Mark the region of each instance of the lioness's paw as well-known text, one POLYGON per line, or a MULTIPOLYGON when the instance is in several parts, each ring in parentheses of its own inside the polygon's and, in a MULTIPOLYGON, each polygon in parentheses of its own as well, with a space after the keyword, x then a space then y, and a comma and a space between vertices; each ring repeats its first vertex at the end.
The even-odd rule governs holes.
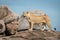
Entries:
POLYGON ((32 31, 32 29, 27 29, 30 31, 32 31))
POLYGON ((44 31, 44 29, 40 29, 43 31, 44 31))
POLYGON ((48 32, 51 32, 51 30, 48 30, 48 32))

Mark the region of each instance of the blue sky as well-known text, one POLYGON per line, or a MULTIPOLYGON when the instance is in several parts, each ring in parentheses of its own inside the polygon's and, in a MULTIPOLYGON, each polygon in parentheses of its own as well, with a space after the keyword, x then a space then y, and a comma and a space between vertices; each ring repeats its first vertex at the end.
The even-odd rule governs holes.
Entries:
POLYGON ((28 11, 33 10, 41 10, 50 16, 52 25, 52 28, 55 28, 53 27, 57 28, 57 31, 60 31, 60 0, 0 0, 0 7, 2 5, 6 5, 10 7, 11 11, 12 10, 20 15, 21 15, 23 11, 25 11, 30 10, 28 11))

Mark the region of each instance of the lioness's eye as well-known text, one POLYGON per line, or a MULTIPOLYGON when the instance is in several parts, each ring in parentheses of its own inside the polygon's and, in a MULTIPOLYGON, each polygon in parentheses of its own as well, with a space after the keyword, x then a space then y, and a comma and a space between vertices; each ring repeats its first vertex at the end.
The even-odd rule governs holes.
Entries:
POLYGON ((27 13, 28 15, 28 12, 27 13))

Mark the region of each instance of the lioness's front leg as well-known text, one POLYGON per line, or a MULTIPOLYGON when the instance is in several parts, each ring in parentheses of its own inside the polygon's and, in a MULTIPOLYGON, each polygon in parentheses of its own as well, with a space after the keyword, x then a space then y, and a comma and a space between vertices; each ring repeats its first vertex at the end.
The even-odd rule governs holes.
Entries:
POLYGON ((34 30, 33 29, 33 24, 35 23, 31 22, 31 26, 29 30, 30 31, 34 30))
POLYGON ((47 30, 50 32, 52 30, 51 25, 50 21, 49 23, 48 21, 47 24, 49 29, 47 30))

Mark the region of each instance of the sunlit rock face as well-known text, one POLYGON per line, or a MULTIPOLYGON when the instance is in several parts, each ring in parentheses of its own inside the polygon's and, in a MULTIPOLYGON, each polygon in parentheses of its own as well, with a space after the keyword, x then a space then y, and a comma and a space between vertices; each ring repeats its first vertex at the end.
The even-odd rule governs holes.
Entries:
POLYGON ((10 31, 11 33, 13 29, 13 31, 14 32, 16 32, 14 30, 17 30, 18 29, 18 25, 16 24, 18 24, 18 20, 19 18, 18 14, 14 13, 8 6, 0 6, 0 20, 3 20, 6 25, 5 24, 5 28, 8 28, 6 30, 10 31))
POLYGON ((18 15, 11 10, 11 9, 6 6, 0 6, 0 19, 4 20, 5 24, 6 23, 10 21, 14 20, 18 18, 18 15))
POLYGON ((44 12, 40 10, 32 10, 31 12, 37 15, 37 16, 44 15, 45 15, 45 12, 44 12))
POLYGON ((21 16, 23 17, 20 17, 19 22, 18 30, 27 29, 29 29, 30 25, 28 21, 25 17, 21 16))

